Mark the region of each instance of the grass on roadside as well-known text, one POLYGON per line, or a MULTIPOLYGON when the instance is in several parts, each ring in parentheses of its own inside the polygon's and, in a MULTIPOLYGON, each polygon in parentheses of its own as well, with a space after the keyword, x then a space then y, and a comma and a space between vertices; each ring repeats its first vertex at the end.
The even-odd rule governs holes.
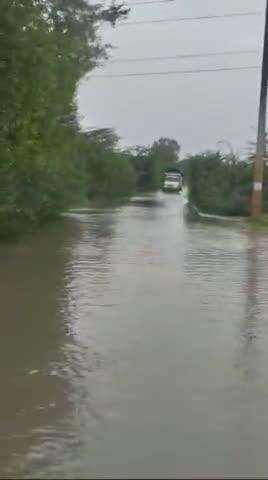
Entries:
POLYGON ((255 218, 253 218, 249 217, 248 222, 249 220, 249 224, 254 228, 259 229, 267 229, 268 232, 268 214, 264 214, 260 216, 255 218))

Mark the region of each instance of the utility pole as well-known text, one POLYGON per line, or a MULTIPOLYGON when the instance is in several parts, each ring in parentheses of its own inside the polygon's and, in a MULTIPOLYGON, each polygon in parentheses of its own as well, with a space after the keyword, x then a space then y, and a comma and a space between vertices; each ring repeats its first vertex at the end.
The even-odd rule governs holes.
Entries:
POLYGON ((262 213, 262 198, 263 182, 264 160, 266 149, 266 123, 267 101, 267 92, 268 70, 268 0, 267 1, 265 19, 265 28, 263 52, 262 69, 261 86, 259 110, 258 127, 257 142, 253 170, 253 186, 251 210, 251 215, 256 217, 262 213))

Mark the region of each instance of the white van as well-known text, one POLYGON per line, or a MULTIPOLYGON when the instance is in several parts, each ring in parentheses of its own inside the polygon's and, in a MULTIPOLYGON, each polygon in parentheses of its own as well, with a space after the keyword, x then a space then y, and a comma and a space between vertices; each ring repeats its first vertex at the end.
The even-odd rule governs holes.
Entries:
POLYGON ((162 189, 165 192, 181 192, 183 183, 182 179, 182 175, 179 173, 166 173, 164 179, 162 189))

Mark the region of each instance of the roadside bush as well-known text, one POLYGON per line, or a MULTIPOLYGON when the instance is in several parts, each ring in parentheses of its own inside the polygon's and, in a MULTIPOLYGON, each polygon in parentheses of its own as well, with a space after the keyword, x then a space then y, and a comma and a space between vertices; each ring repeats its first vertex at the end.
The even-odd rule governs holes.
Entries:
POLYGON ((80 139, 79 158, 84 177, 84 186, 87 198, 92 199, 130 196, 135 191, 136 185, 136 174, 131 159, 131 154, 127 151, 123 151, 118 148, 118 138, 112 129, 98 129, 90 132, 80 133, 80 139))
POLYGON ((127 156, 122 153, 114 151, 108 151, 102 153, 98 163, 98 168, 90 168, 90 161, 89 164, 89 171, 88 198, 100 198, 122 197, 129 196, 135 192, 135 172, 127 156))
POLYGON ((224 156, 219 152, 207 152, 187 158, 188 160, 187 177, 186 177, 189 193, 189 201, 197 207, 202 212, 211 214, 231 216, 247 216, 249 213, 252 176, 252 167, 246 162, 240 161, 233 156, 224 156))

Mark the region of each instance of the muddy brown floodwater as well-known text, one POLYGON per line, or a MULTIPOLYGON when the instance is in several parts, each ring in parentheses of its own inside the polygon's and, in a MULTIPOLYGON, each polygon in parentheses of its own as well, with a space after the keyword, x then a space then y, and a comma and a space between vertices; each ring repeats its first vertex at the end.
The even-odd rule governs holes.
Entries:
POLYGON ((45 226, 36 234, 22 239, 19 243, 0 245, 1 319, 0 354, 1 382, 0 409, 0 478, 105 478, 210 477, 217 476, 268 477, 268 236, 250 233, 242 225, 220 225, 191 222, 185 218, 182 197, 159 193, 154 195, 136 198, 126 206, 67 214, 59 221, 45 226))

